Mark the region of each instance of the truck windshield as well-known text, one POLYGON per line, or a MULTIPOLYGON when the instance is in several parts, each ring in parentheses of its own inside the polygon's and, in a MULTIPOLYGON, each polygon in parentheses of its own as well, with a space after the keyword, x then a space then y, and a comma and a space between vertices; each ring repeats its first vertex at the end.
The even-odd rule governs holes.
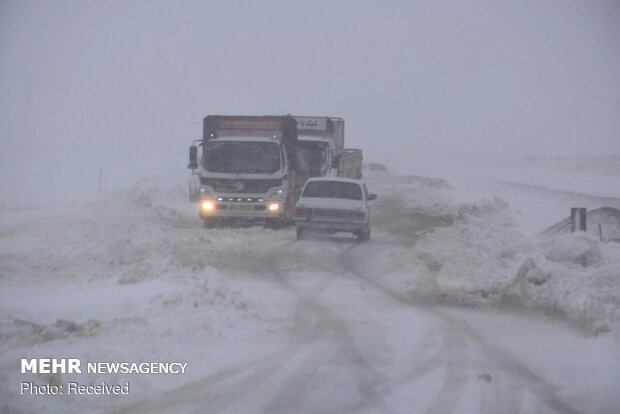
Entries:
POLYGON ((333 181, 312 181, 307 183, 303 193, 302 197, 325 198, 336 198, 356 200, 362 200, 362 192, 360 187, 358 184, 352 183, 333 181))
POLYGON ((243 174, 241 173, 271 174, 280 170, 281 163, 280 158, 280 148, 278 144, 273 142, 255 141, 211 141, 207 143, 205 154, 204 168, 210 172, 243 174))
POLYGON ((303 171, 308 172, 311 177, 324 176, 327 169, 325 153, 328 145, 326 142, 314 141, 306 141, 298 140, 298 154, 300 167, 303 171))

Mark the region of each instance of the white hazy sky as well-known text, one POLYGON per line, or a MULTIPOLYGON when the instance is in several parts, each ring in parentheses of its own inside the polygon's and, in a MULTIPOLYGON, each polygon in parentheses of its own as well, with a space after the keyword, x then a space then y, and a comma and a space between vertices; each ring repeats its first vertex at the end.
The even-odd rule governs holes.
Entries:
POLYGON ((42 151, 69 149, 93 151, 109 158, 127 154, 179 152, 184 155, 191 140, 201 136, 202 117, 209 114, 284 114, 341 116, 347 121, 347 146, 364 148, 366 158, 405 164, 411 157, 467 154, 518 155, 597 155, 620 154, 620 1, 533 0, 509 1, 263 1, 0 1, 0 6, 0 133, 3 161, 24 158, 42 151))

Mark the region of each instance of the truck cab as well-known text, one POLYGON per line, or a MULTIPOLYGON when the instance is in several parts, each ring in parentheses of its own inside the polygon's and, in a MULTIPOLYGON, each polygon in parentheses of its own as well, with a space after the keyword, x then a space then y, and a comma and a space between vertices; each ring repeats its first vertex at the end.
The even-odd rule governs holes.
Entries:
POLYGON ((296 161, 291 160, 297 157, 296 146, 297 139, 294 120, 285 117, 219 116, 206 117, 202 145, 202 156, 198 163, 197 150, 190 149, 190 165, 196 166, 197 175, 199 179, 199 190, 200 216, 208 228, 220 221, 227 218, 264 220, 268 226, 279 227, 291 220, 297 192, 297 182, 296 161), (194 152, 194 164, 192 164, 192 152, 194 152))
POLYGON ((308 172, 309 177, 318 177, 331 175, 333 170, 333 162, 334 152, 329 140, 320 137, 306 136, 300 136, 298 142, 298 157, 300 169, 308 172))
POLYGON ((294 116, 297 123, 299 156, 302 167, 305 163, 309 164, 308 177, 336 176, 340 177, 357 178, 361 177, 362 150, 344 149, 344 138, 345 124, 344 119, 336 117, 314 116, 294 116))

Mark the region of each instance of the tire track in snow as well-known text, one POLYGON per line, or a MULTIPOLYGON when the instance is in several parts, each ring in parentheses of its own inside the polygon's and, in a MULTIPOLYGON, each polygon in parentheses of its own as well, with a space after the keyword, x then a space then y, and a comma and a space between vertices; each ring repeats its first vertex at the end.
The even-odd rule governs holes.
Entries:
MULTIPOLYGON (((327 306, 319 302, 317 298, 333 281, 333 277, 327 277, 312 287, 308 293, 301 292, 290 283, 280 265, 285 251, 298 243, 293 242, 274 252, 272 263, 274 275, 279 282, 295 291, 299 297, 295 312, 294 325, 302 335, 312 342, 326 345, 322 353, 308 358, 305 364, 295 372, 282 388, 272 397, 264 412, 269 413, 279 413, 298 412, 313 381, 320 369, 342 364, 349 371, 362 398, 353 404, 359 407, 372 408, 381 412, 391 412, 380 396, 380 385, 386 383, 387 379, 372 367, 359 350, 352 336, 345 320, 327 306)), ((319 268, 326 268, 318 263, 319 268)))
MULTIPOLYGON (((518 379, 518 383, 522 384, 541 402, 554 411, 559 413, 578 414, 578 411, 554 395, 560 389, 536 374, 521 362, 490 343, 479 333, 462 321, 458 320, 446 313, 421 303, 414 298, 391 289, 377 282, 354 265, 351 256, 354 250, 362 245, 356 244, 342 250, 341 261, 344 267, 353 275, 391 298, 402 305, 416 308, 437 317, 444 339, 449 335, 457 335, 476 346, 491 366, 498 367, 498 370, 518 379)), ((448 374, 448 379, 442 390, 436 397, 429 412, 451 412, 459 398, 465 385, 461 374, 451 378, 448 374)), ((487 400, 488 396, 483 392, 481 404, 485 407, 502 405, 502 409, 494 412, 507 412, 512 413, 519 409, 521 396, 509 399, 505 404, 497 398, 492 401, 487 400)), ((512 387, 515 391, 520 392, 522 388, 518 386, 512 387)), ((454 364, 452 373, 456 374, 454 364)))
MULTIPOLYGON (((439 393, 433 400, 427 412, 432 413, 443 413, 452 412, 461 398, 468 379, 465 373, 470 365, 470 358, 467 345, 467 339, 460 330, 448 330, 440 320, 438 325, 442 340, 441 349, 421 366, 414 369, 397 381, 392 388, 385 391, 388 396, 396 391, 397 387, 402 387, 417 381, 439 369, 440 365, 446 368, 446 378, 439 393)), ((349 273, 383 293, 391 297, 407 307, 411 307, 411 300, 407 296, 383 286, 365 275, 353 265, 350 256, 353 250, 361 245, 355 244, 341 251, 341 262, 343 266, 349 273)))
MULTIPOLYGON (((374 369, 359 350, 344 319, 316 299, 334 280, 332 272, 304 292, 293 284, 294 270, 284 270, 283 262, 297 241, 272 247, 267 263, 274 282, 297 297, 292 323, 292 334, 287 345, 265 357, 235 365, 170 391, 155 399, 138 402, 116 412, 121 413, 172 413, 235 412, 242 411, 250 405, 253 412, 261 411, 267 413, 314 412, 303 407, 310 393, 322 379, 320 371, 342 366, 350 375, 362 398, 351 406, 375 412, 391 413, 381 398, 377 398, 387 380, 383 375, 374 369), (260 395, 261 391, 267 395, 260 395)), ((330 267, 324 263, 319 263, 317 267, 326 270, 330 267)))
MULTIPOLYGON (((297 335, 289 339, 289 343, 271 354, 257 359, 235 365, 169 391, 154 399, 139 401, 121 409, 114 413, 185 413, 224 412, 236 412, 236 406, 243 402, 256 392, 260 385, 270 381, 286 368, 288 364, 308 349, 312 345, 307 336, 297 335)), ((293 293, 297 293, 293 286, 272 265, 273 274, 276 283, 293 293)), ((273 247, 273 252, 284 250, 296 241, 273 247)), ((276 263, 273 259, 268 263, 276 263)))
POLYGON ((210 412, 225 412, 231 401, 238 402, 240 393, 256 391, 256 385, 264 381, 277 372, 277 367, 294 357, 297 351, 295 347, 290 346, 265 357, 239 364, 166 392, 156 399, 140 401, 122 409, 113 412, 118 414, 139 413, 149 414, 154 413, 204 413, 206 408, 210 412), (223 383, 236 381, 223 390, 214 389, 223 383))
MULTIPOLYGON (((447 331, 443 330, 442 333, 444 341, 439 351, 425 362, 422 367, 418 367, 404 376, 394 381, 384 379, 371 389, 359 388, 362 395, 369 396, 347 407, 342 411, 347 412, 361 410, 366 410, 370 407, 382 407, 384 411, 389 410, 384 400, 394 392, 396 388, 404 386, 418 380, 435 371, 438 364, 443 364, 447 371, 447 377, 437 398, 433 401, 429 412, 434 413, 451 412, 460 398, 467 381, 463 373, 469 360, 466 337, 459 331, 447 331), (381 405, 371 404, 379 400, 381 405)), ((331 274, 340 277, 346 277, 347 272, 355 275, 357 279, 347 278, 350 280, 359 281, 360 276, 357 271, 353 272, 351 267, 343 259, 343 253, 351 250, 358 245, 354 244, 340 251, 336 262, 341 265, 325 269, 331 274)), ((295 391, 291 389, 284 393, 284 397, 295 391)), ((341 331, 346 331, 346 327, 335 327, 341 331)), ((352 336, 348 335, 347 340, 352 342, 352 336)), ((365 360, 365 365, 370 365, 365 360)), ((364 279, 365 284, 369 282, 364 279)), ((333 315, 330 320, 334 319, 333 315)))

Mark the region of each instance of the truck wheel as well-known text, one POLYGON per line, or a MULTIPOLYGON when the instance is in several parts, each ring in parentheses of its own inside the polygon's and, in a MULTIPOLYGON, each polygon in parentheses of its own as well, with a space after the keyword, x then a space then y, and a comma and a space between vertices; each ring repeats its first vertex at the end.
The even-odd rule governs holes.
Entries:
POLYGON ((209 218, 203 218, 204 227, 210 229, 214 228, 216 224, 216 222, 215 218, 211 217, 207 217, 209 218))
POLYGON ((304 232, 303 228, 299 227, 297 227, 296 230, 296 236, 297 240, 303 240, 304 236, 304 232))
POLYGON ((264 227, 276 230, 280 229, 286 226, 286 221, 283 219, 277 218, 279 219, 266 219, 264 227))

